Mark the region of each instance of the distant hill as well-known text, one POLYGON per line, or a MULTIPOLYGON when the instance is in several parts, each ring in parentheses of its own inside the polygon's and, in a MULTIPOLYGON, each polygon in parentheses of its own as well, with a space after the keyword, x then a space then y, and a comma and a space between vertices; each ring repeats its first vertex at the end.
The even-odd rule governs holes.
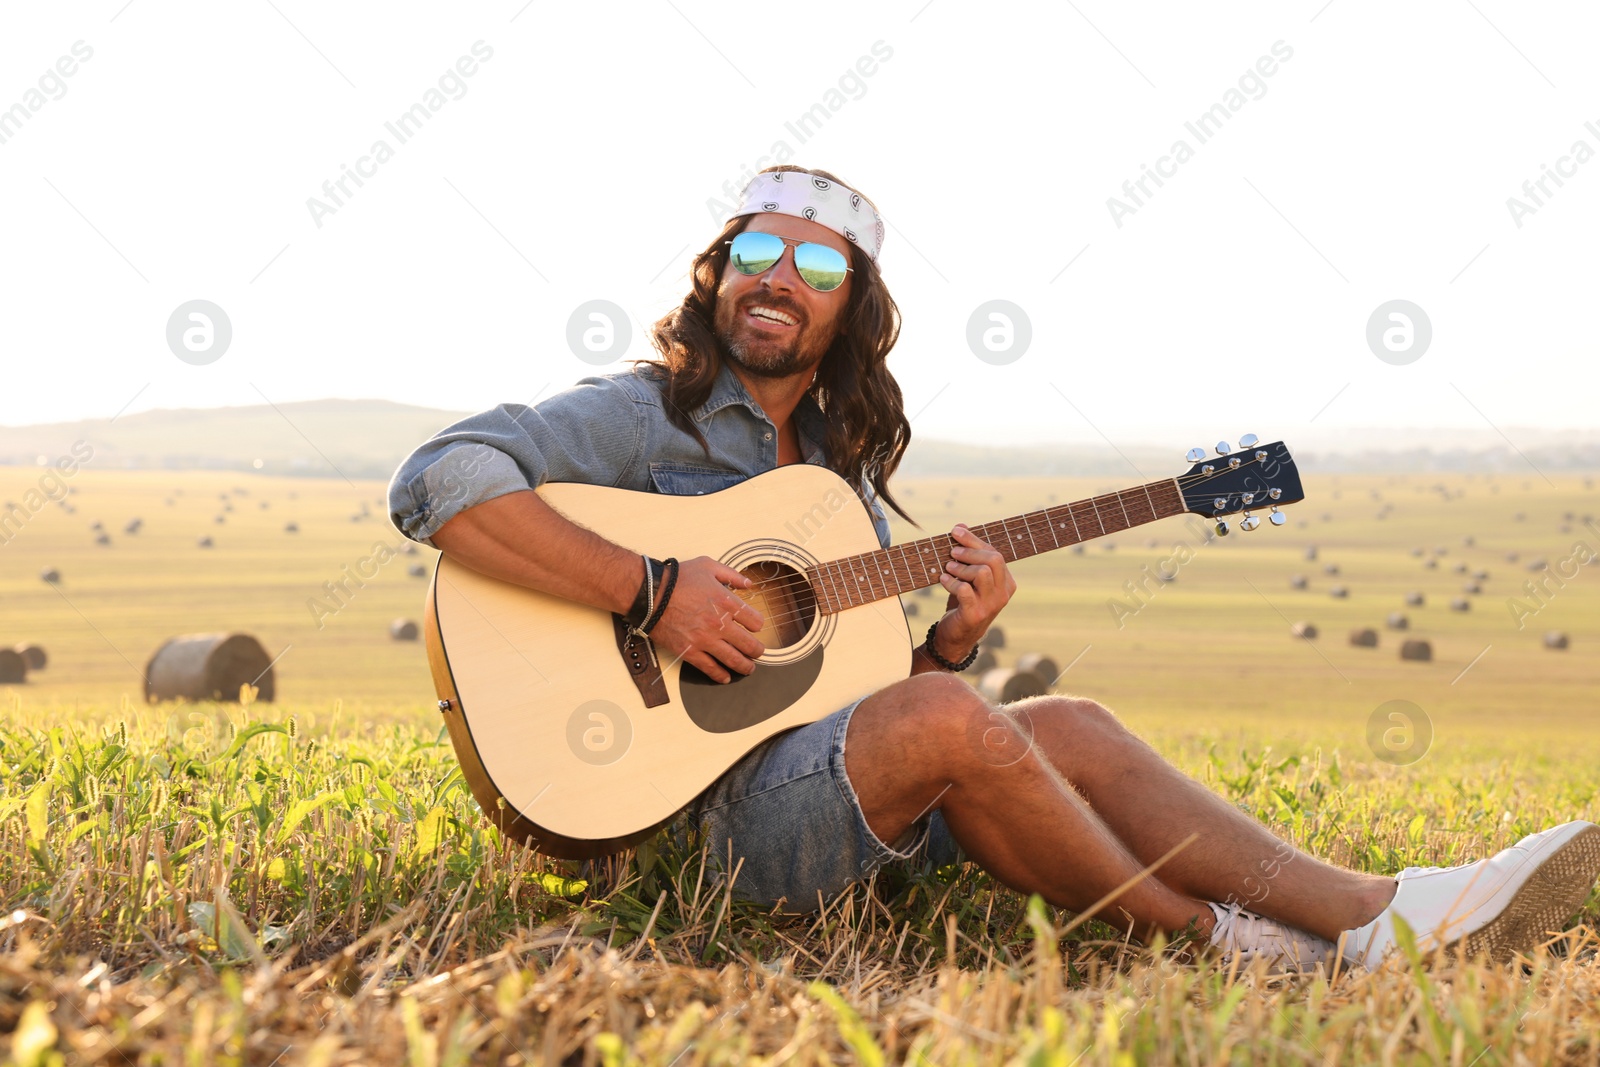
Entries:
MULTIPOLYGON (((67 454, 76 440, 91 444, 96 468, 260 470, 267 474, 386 479, 416 445, 465 414, 380 400, 328 400, 208 409, 161 409, 105 420, 0 428, 0 465, 34 465, 40 456, 52 458, 67 454)), ((1410 472, 1492 472, 1531 477, 1538 471, 1600 470, 1600 435, 1592 431, 1511 430, 1517 449, 1491 431, 1424 431, 1413 429, 1310 434, 1289 441, 1303 467, 1324 471, 1410 472)), ((1200 442, 1183 439, 1174 447, 1157 448, 1133 442, 1118 442, 1119 450, 1103 444, 979 445, 915 436, 897 473, 902 477, 1020 476, 1103 476, 1128 480, 1179 473, 1185 448, 1200 442)))

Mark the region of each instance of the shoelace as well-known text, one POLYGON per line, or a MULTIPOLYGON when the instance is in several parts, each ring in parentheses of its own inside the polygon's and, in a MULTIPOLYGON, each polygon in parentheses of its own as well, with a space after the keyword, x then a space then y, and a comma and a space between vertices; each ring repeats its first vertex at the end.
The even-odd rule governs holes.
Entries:
POLYGON ((1267 950, 1263 942, 1271 939, 1278 958, 1291 958, 1303 965, 1311 965, 1328 955, 1329 945, 1322 939, 1244 909, 1237 902, 1212 906, 1216 920, 1211 940, 1227 956, 1238 954, 1244 963, 1267 950))

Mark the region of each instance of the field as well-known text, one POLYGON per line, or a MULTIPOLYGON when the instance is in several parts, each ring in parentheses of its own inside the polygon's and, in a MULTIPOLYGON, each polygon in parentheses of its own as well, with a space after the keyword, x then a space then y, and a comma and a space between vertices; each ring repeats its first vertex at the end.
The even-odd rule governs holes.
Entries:
MULTIPOLYGON (((194 472, 84 471, 64 481, 71 492, 0 535, 0 646, 37 641, 52 661, 22 685, 0 687, 0 950, 0 1022, 15 1062, 201 1063, 844 1062, 1600 1062, 1600 905, 1594 897, 1567 931, 1519 966, 1397 958, 1375 973, 1277 980, 1118 943, 1107 927, 1023 900, 973 868, 885 872, 809 916, 767 915, 739 901, 698 856, 655 847, 596 866, 548 861, 498 839, 465 791, 439 724, 420 644, 389 639, 390 620, 418 616, 431 550, 397 556, 380 483, 194 472), (166 636, 226 629, 253 632, 277 659, 274 703, 145 706, 142 669, 166 636)), ((1201 523, 1173 520, 1013 565, 1020 589, 1003 617, 1002 665, 1024 651, 1047 651, 1066 669, 1054 690, 1094 696, 1174 761, 1299 845, 1348 866, 1380 872, 1473 859, 1553 822, 1598 817, 1600 582, 1591 566, 1600 496, 1583 476, 1310 476, 1287 525, 1206 541, 1201 523), (1401 661, 1403 638, 1428 640, 1431 661, 1401 661), (1351 646, 1354 627, 1376 628, 1378 648, 1351 646), (1312 642, 1290 635, 1299 620, 1319 628, 1312 642), (1404 633, 1384 626, 1393 611, 1409 616, 1404 633), (1566 650, 1544 647, 1548 631, 1567 635, 1566 650)), ((1103 480, 909 480, 895 488, 928 534, 1117 488, 1103 480)), ((0 500, 24 501, 43 471, 0 467, 0 500)), ((936 603, 911 595, 919 633, 936 603)), ((896 520, 895 540, 922 534, 896 520)))

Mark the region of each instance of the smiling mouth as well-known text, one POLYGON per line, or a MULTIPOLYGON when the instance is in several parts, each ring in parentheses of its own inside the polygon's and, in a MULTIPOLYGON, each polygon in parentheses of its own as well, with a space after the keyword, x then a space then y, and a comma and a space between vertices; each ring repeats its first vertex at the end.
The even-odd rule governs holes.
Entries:
POLYGON ((756 305, 746 309, 745 314, 746 318, 764 329, 785 330, 799 326, 799 320, 794 315, 762 305, 756 305))

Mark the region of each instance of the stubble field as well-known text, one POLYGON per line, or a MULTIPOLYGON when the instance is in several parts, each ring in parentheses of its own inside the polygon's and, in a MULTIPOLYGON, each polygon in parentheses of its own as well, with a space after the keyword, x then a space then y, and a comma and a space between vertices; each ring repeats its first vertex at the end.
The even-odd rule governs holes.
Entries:
MULTIPOLYGON (((1596 902, 1522 966, 1398 959, 1376 973, 1273 980, 1115 943, 1107 927, 1026 902, 971 868, 885 872, 811 916, 769 916, 740 902, 699 856, 652 848, 588 868, 537 857, 499 839, 465 791, 437 717, 420 644, 389 639, 391 619, 419 616, 431 550, 398 555, 378 484, 211 473, 80 471, 68 496, 29 515, 0 549, 0 646, 37 641, 52 661, 24 684, 0 687, 0 951, 0 1021, 16 1063, 325 1063, 845 1061, 1119 1063, 1128 1057, 1193 1062, 1596 1062, 1596 902), (217 629, 253 632, 276 658, 276 702, 145 706, 141 671, 165 637, 217 629)), ((1003 616, 1002 666, 1029 650, 1049 653, 1066 669, 1054 688, 1099 699, 1179 765, 1313 853, 1372 872, 1473 859, 1553 822, 1600 816, 1595 786, 1600 746, 1600 581, 1592 564, 1598 494, 1582 476, 1306 476, 1307 501, 1286 509, 1288 525, 1206 541, 1200 522, 1169 521, 1014 565, 1020 590, 1003 616), (1429 641, 1431 661, 1401 661, 1405 638, 1429 641), (1348 643, 1355 627, 1376 629, 1376 649, 1348 643), (1300 620, 1319 628, 1311 642, 1289 633, 1300 620), (1568 636, 1565 651, 1544 647, 1551 630, 1568 636), (1405 632, 1384 625, 1395 610, 1409 617, 1405 632)), ((1106 480, 918 480, 896 488, 927 534, 1121 487, 1106 480)), ((43 472, 0 467, 0 500, 23 501, 43 472)), ((943 598, 907 597, 918 637, 943 598)), ((895 540, 923 534, 896 521, 895 540)))

